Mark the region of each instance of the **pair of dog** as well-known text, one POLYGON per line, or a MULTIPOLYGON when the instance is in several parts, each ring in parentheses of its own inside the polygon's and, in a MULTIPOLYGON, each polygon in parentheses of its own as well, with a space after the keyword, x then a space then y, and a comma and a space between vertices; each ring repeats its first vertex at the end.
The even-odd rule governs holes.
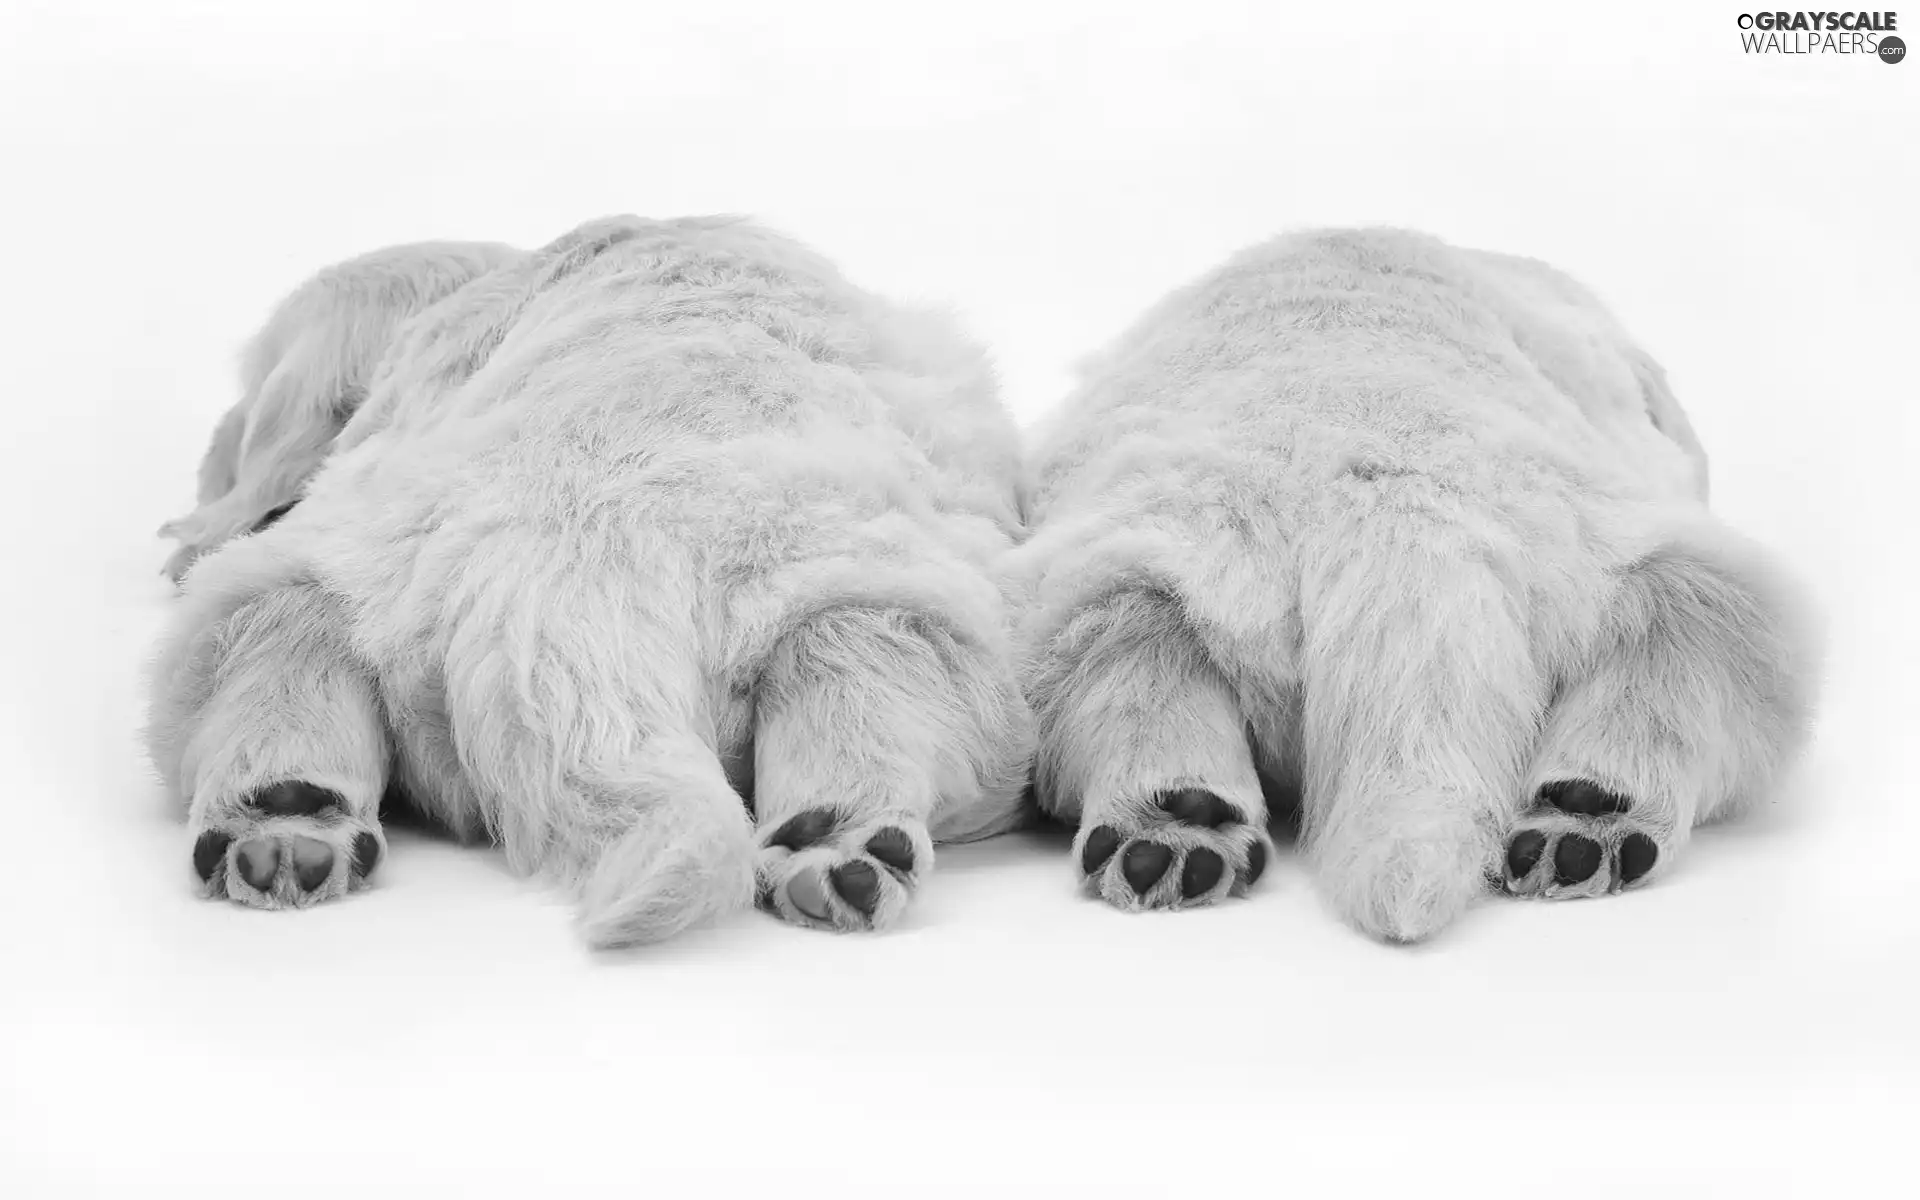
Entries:
POLYGON ((934 843, 985 838, 1045 814, 1077 827, 1073 864, 1088 890, 1124 909, 1190 908, 1248 892, 1263 875, 1282 808, 1296 813, 1304 855, 1336 912, 1365 932, 1399 942, 1432 936, 1487 891, 1552 898, 1602 895, 1645 884, 1673 866, 1694 827, 1761 797, 1805 736, 1817 658, 1791 587, 1764 554, 1708 515, 1706 459, 1660 369, 1581 286, 1546 265, 1391 230, 1303 232, 1254 247, 1161 302, 1111 347, 1026 447, 997 399, 990 362, 945 319, 871 296, 800 245, 742 220, 617 218, 590 223, 537 251, 447 243, 391 249, 326 270, 286 299, 245 352, 242 400, 220 424, 200 472, 199 509, 168 527, 184 592, 156 663, 148 729, 154 763, 189 812, 193 868, 206 894, 261 908, 305 907, 360 888, 386 854, 381 808, 404 804, 572 893, 593 946, 647 942, 750 902, 803 926, 868 930, 895 920, 932 867, 934 843))

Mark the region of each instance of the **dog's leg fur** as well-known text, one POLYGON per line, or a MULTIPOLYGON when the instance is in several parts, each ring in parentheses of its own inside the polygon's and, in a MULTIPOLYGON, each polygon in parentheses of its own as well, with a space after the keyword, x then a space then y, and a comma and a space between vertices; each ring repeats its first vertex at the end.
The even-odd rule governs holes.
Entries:
POLYGON ((1381 505, 1355 519, 1349 538, 1332 538, 1324 561, 1302 563, 1305 789, 1304 840, 1323 892, 1340 915, 1367 932, 1396 942, 1423 939, 1455 919, 1484 888, 1484 875, 1512 815, 1543 699, 1543 686, 1529 644, 1523 596, 1479 553, 1441 524, 1381 505))
POLYGON ((759 835, 758 904, 795 924, 843 930, 880 929, 896 920, 933 864, 932 830, 947 802, 965 802, 982 792, 982 767, 1002 756, 988 744, 994 722, 982 716, 1005 709, 1005 682, 981 667, 974 652, 929 618, 902 610, 842 608, 812 616, 780 638, 760 674, 755 692, 754 797, 759 835))
POLYGON ((157 680, 152 732, 156 761, 169 769, 176 792, 188 801, 193 863, 206 894, 262 908, 303 907, 359 888, 386 851, 376 812, 387 778, 390 754, 372 678, 346 645, 339 603, 311 582, 294 582, 261 592, 183 633, 170 668, 157 680))
POLYGON ((231 491, 236 481, 242 440, 246 429, 247 411, 254 399, 250 393, 225 414, 217 425, 200 465, 197 478, 196 504, 205 506, 221 498, 231 491))
POLYGON ((1049 657, 1057 664, 1032 687, 1042 748, 1035 785, 1041 807, 1079 826, 1074 855, 1087 888, 1123 909, 1190 907, 1245 892, 1263 873, 1270 854, 1265 807, 1239 702, 1228 683, 1207 659, 1172 599, 1161 594, 1132 590, 1078 616, 1049 657))
POLYGON ((1766 793, 1773 778, 1805 739, 1817 654, 1791 590, 1760 553, 1714 523, 1698 536, 1649 554, 1621 571, 1599 634, 1550 712, 1526 790, 1534 805, 1512 829, 1497 871, 1509 892, 1554 898, 1608 894, 1653 879, 1674 861, 1692 829, 1766 793))

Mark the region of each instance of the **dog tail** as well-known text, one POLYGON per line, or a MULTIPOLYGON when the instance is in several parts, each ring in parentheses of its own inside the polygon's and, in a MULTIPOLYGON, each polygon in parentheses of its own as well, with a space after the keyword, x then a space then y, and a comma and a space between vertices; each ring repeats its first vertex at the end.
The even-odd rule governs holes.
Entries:
POLYGON ((696 738, 656 737, 643 768, 628 778, 610 782, 638 812, 630 825, 604 851, 580 885, 578 923, 584 939, 596 950, 657 943, 699 922, 720 917, 751 904, 754 885, 754 851, 750 821, 742 798, 731 788, 713 751, 696 738))

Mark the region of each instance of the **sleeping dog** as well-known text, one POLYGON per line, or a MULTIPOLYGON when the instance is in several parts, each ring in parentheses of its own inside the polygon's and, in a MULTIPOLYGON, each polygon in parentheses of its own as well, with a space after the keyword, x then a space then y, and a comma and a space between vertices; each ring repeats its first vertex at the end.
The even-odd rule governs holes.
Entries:
POLYGON ((1581 285, 1537 261, 1460 249, 1404 231, 1366 230, 1295 234, 1249 250, 1160 303, 1097 362, 1039 439, 1033 458, 1032 538, 1019 552, 1032 600, 1024 623, 1025 685, 1038 723, 1038 803, 1078 827, 1075 867, 1089 890, 1125 909, 1190 907, 1246 892, 1267 868, 1270 800, 1297 803, 1303 848, 1333 909, 1358 928, 1388 940, 1418 940, 1441 930, 1486 889, 1545 899, 1605 895, 1651 883, 1679 861, 1692 828, 1761 798, 1804 736, 1817 662, 1792 589, 1763 553, 1708 514, 1706 458, 1661 371, 1581 285))
POLYGON ((644 942, 753 901, 791 922, 843 931, 894 921, 931 866, 933 842, 984 837, 1020 822, 1031 753, 1030 720, 1015 677, 1001 562, 1019 532, 1017 441, 984 356, 943 318, 873 297, 796 243, 735 218, 592 222, 537 252, 445 247, 391 254, 392 292, 308 284, 261 337, 247 397, 216 438, 201 493, 219 513, 184 531, 184 594, 155 666, 148 731, 153 761, 188 811, 195 876, 205 894, 260 908, 306 907, 360 888, 385 855, 381 799, 403 800, 457 833, 498 843, 514 868, 567 889, 593 946, 644 942), (294 498, 300 502, 256 534, 234 537, 294 498), (255 460, 268 443, 300 449, 255 460))

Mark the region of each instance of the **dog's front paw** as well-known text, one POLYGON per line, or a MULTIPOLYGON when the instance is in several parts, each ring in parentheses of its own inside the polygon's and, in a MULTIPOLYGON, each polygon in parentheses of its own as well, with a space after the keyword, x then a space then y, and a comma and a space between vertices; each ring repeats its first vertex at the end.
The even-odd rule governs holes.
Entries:
POLYGON ((1636 814, 1634 801, 1587 780, 1550 781, 1539 789, 1535 805, 1516 822, 1508 835, 1497 876, 1509 894, 1552 899, 1588 897, 1616 893, 1644 882, 1669 855, 1668 836, 1636 814))
POLYGON ((1263 875, 1272 848, 1266 832, 1236 805, 1207 789, 1188 787, 1158 791, 1142 817, 1133 809, 1111 813, 1104 820, 1084 822, 1075 842, 1075 860, 1086 886, 1111 904, 1126 910, 1194 908, 1231 895, 1244 895, 1263 875))
POLYGON ((162 572, 171 583, 180 584, 190 568, 205 553, 199 544, 189 542, 181 545, 171 554, 163 565, 162 572))
POLYGON ((177 585, 195 562, 237 537, 262 531, 274 524, 294 507, 292 502, 258 512, 242 507, 231 497, 167 522, 159 528, 159 535, 181 543, 163 566, 163 573, 177 585))
POLYGON ((830 808, 812 808, 787 818, 762 836, 756 865, 758 906, 798 925, 847 931, 883 929, 898 918, 933 863, 932 841, 923 823, 914 818, 894 817, 856 821, 830 808))
POLYGON ((202 512, 198 511, 169 521, 160 526, 157 535, 180 543, 162 567, 162 573, 175 584, 179 583, 196 560, 212 548, 213 537, 202 512))
POLYGON ((352 816, 338 792, 304 781, 290 780, 265 785, 231 801, 212 804, 204 818, 194 821, 192 863, 205 895, 259 908, 307 907, 361 887, 385 854, 385 843, 377 822, 352 816))

